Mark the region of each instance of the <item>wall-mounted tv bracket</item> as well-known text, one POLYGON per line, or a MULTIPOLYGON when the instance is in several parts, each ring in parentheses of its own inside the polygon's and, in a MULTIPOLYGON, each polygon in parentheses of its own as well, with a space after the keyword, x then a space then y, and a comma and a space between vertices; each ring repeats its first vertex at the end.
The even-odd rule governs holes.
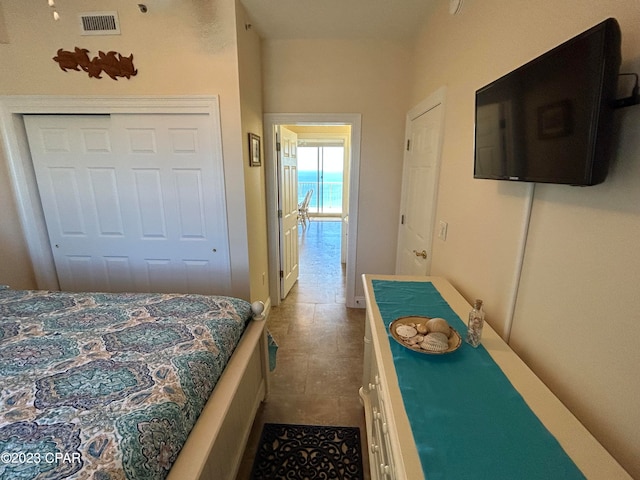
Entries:
POLYGON ((629 97, 618 99, 613 100, 613 108, 622 108, 626 107, 640 104, 640 98, 639 87, 638 74, 634 73, 620 73, 619 76, 635 76, 635 84, 629 97))

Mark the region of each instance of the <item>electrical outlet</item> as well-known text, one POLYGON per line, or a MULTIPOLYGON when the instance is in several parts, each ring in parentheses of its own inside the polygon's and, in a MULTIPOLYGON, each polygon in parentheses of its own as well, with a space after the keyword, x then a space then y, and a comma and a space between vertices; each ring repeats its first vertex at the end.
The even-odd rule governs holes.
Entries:
POLYGON ((442 241, 446 241, 447 236, 448 224, 447 222, 441 221, 440 220, 439 225, 438 238, 442 240, 442 241))

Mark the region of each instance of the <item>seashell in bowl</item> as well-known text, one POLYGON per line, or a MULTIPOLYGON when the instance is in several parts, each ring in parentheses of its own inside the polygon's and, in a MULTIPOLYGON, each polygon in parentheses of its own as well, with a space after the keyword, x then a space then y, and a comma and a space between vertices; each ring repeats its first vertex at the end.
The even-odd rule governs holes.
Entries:
POLYGON ((450 327, 448 323, 444 318, 433 318, 426 322, 426 325, 429 333, 440 333, 444 334, 448 338, 451 332, 450 327))
POLYGON ((439 332, 433 332, 426 335, 423 340, 420 344, 420 348, 428 351, 437 352, 442 352, 448 349, 449 345, 447 335, 443 333, 439 332))
POLYGON ((396 330, 396 333, 400 336, 404 338, 409 338, 414 337, 417 333, 417 331, 415 327, 410 325, 399 325, 396 330))
POLYGON ((418 332, 418 333, 423 335, 428 333, 428 327, 426 326, 426 322, 424 323, 418 323, 415 328, 418 332))

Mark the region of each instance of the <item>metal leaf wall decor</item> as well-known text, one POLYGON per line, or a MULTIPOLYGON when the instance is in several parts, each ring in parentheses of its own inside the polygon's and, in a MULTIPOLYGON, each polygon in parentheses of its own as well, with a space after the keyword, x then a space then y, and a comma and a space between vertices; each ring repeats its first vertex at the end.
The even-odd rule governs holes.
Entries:
POLYGON ((82 71, 87 72, 90 78, 94 78, 101 79, 103 72, 113 79, 117 81, 119 77, 124 77, 128 79, 138 73, 133 64, 133 54, 127 57, 123 56, 119 53, 112 51, 106 53, 99 51, 97 56, 89 59, 89 50, 75 47, 74 51, 66 51, 60 48, 57 52, 57 56, 53 57, 53 60, 58 63, 61 69, 66 72, 69 70, 82 71))

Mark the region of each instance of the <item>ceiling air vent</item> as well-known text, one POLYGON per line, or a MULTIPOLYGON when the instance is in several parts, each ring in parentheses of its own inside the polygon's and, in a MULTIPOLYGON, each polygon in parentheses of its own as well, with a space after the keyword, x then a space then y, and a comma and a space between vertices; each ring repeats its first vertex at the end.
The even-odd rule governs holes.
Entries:
POLYGON ((120 35, 120 26, 117 12, 91 12, 89 13, 83 13, 79 15, 81 26, 81 35, 120 35))

